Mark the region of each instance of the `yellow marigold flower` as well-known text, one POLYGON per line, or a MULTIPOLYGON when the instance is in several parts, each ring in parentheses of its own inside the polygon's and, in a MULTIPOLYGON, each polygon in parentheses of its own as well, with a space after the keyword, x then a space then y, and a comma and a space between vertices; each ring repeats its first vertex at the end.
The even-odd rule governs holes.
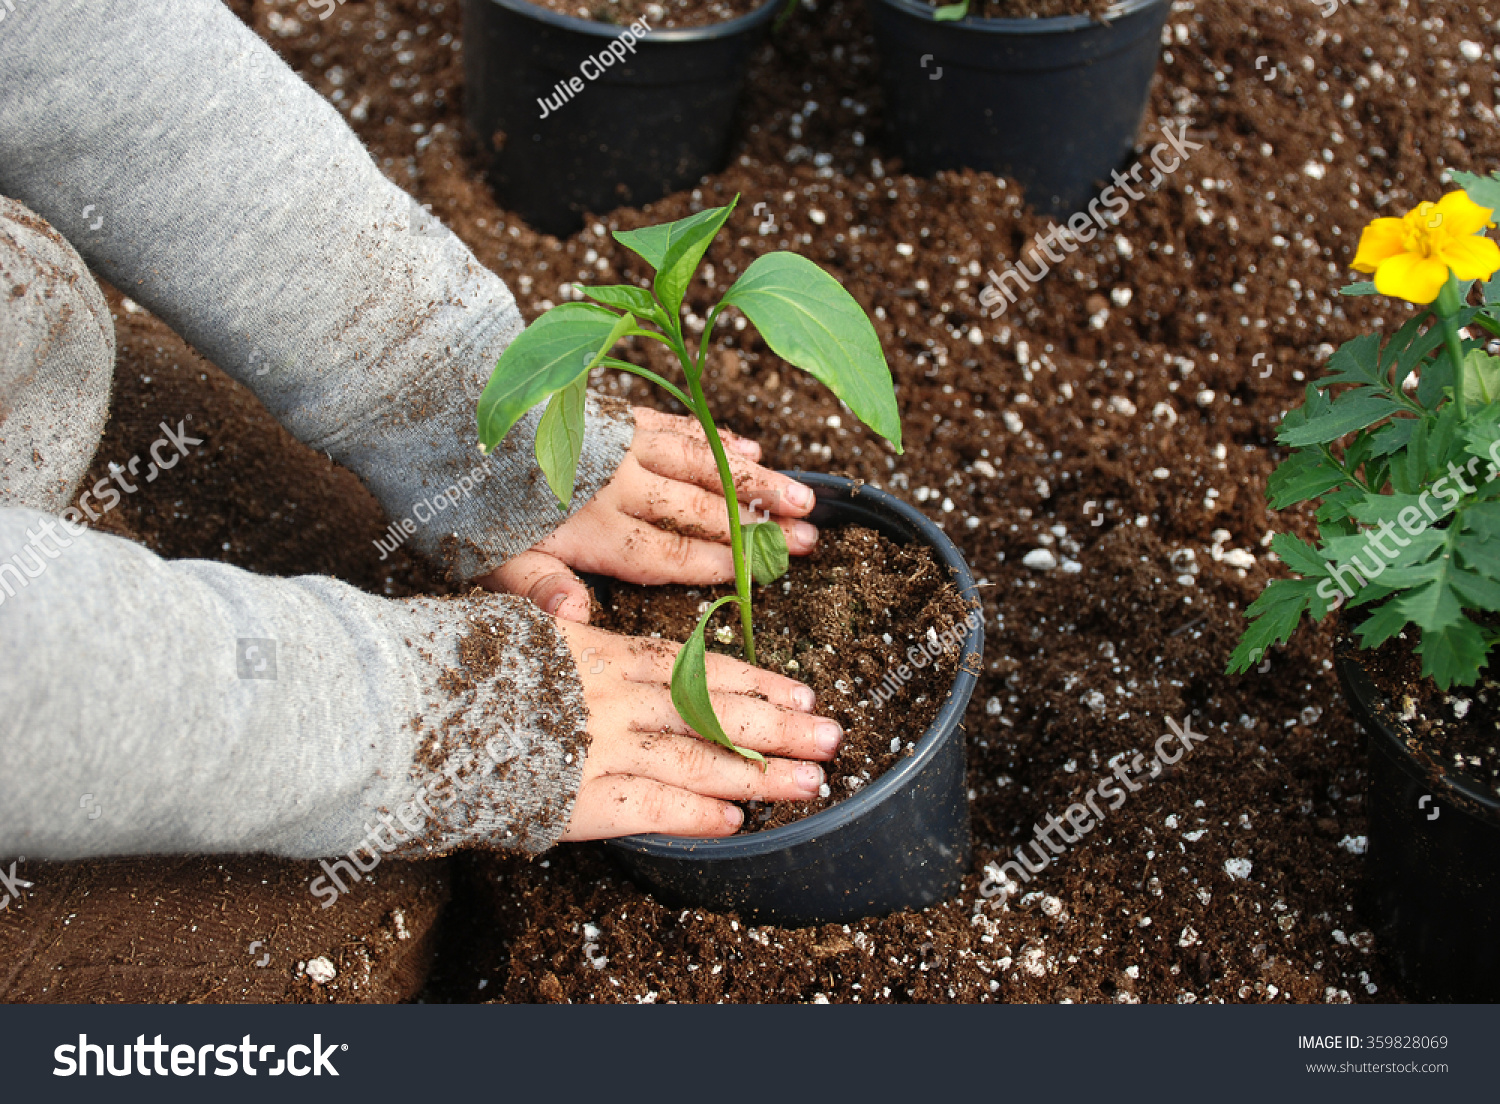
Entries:
POLYGON ((1352 268, 1363 273, 1374 273, 1378 292, 1424 305, 1433 302, 1446 283, 1450 270, 1461 282, 1488 278, 1500 269, 1500 246, 1482 234, 1491 223, 1494 210, 1474 204, 1462 190, 1446 194, 1437 204, 1425 200, 1402 218, 1376 218, 1363 232, 1352 268))

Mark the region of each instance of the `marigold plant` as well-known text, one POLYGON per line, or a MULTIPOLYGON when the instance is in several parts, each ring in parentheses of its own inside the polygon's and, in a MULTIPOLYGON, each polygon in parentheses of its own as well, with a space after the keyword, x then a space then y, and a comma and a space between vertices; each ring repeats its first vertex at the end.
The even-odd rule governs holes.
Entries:
POLYGON ((1306 612, 1319 620, 1342 605, 1363 612, 1355 630, 1362 648, 1375 648, 1412 625, 1418 632, 1422 671, 1443 689, 1476 682, 1500 633, 1500 359, 1485 351, 1500 329, 1500 246, 1486 236, 1500 202, 1500 174, 1487 178, 1458 173, 1461 190, 1419 205, 1401 218, 1377 218, 1363 232, 1352 267, 1375 280, 1343 289, 1345 295, 1387 294, 1424 307, 1389 337, 1369 333, 1344 344, 1329 361, 1326 375, 1308 385, 1303 406, 1286 416, 1277 439, 1292 450, 1268 481, 1268 498, 1273 510, 1315 500, 1319 535, 1316 546, 1284 532, 1273 540, 1274 551, 1299 577, 1272 581, 1246 612, 1250 623, 1229 662, 1231 673, 1255 665, 1272 645, 1286 642, 1306 612), (1474 304, 1475 281, 1487 281, 1474 304))

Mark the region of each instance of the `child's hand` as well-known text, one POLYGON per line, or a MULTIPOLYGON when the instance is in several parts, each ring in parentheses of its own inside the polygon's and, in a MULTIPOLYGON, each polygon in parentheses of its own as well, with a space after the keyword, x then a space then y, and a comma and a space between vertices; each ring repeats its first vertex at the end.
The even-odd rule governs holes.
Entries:
POLYGON ((558 625, 578 665, 589 713, 590 748, 583 763, 583 780, 564 840, 577 841, 651 832, 693 837, 728 836, 740 828, 743 817, 733 800, 803 800, 816 796, 825 776, 817 764, 794 760, 829 760, 843 737, 838 723, 813 715, 814 693, 798 682, 721 655, 708 655, 708 679, 715 709, 732 741, 768 755, 768 769, 691 734, 672 704, 668 684, 678 645, 659 640, 630 638, 559 620, 558 625))
MULTIPOLYGON (((614 478, 582 509, 546 539, 477 582, 483 586, 524 596, 549 613, 577 622, 588 621, 588 591, 571 569, 593 572, 640 584, 713 584, 734 579, 726 511, 717 469, 704 433, 695 420, 637 407, 635 438, 614 478)), ((810 489, 755 463, 761 452, 755 442, 723 433, 741 502, 754 508, 754 518, 742 507, 742 521, 765 520, 767 513, 781 525, 792 554, 808 554, 817 540, 817 528, 798 519, 810 512, 815 502, 810 489)))

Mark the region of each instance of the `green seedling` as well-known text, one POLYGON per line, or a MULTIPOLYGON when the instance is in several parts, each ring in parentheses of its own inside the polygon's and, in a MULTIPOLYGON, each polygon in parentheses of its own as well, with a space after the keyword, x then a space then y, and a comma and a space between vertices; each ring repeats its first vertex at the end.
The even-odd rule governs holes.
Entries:
POLYGON ((900 423, 890 371, 873 326, 858 303, 834 278, 806 258, 787 252, 771 252, 755 260, 709 313, 695 353, 690 351, 682 323, 684 296, 707 250, 739 201, 668 224, 614 233, 615 240, 645 260, 655 274, 651 288, 628 285, 577 288, 593 302, 571 302, 554 307, 525 330, 502 355, 477 407, 481 450, 492 450, 528 410, 547 401, 534 443, 537 461, 563 508, 571 504, 585 428, 584 399, 590 371, 601 364, 651 381, 688 409, 703 427, 719 472, 727 508, 737 592, 711 604, 680 651, 672 672, 671 695, 679 714, 698 734, 763 764, 761 755, 733 744, 714 712, 707 685, 705 630, 714 614, 725 605, 738 605, 744 658, 756 663, 750 583, 767 584, 787 571, 788 552, 782 531, 774 521, 743 525, 730 465, 705 395, 703 379, 715 323, 729 307, 741 311, 775 354, 821 381, 864 423, 901 451, 900 423), (610 355, 619 342, 632 337, 659 342, 676 354, 686 386, 681 387, 652 371, 610 355))

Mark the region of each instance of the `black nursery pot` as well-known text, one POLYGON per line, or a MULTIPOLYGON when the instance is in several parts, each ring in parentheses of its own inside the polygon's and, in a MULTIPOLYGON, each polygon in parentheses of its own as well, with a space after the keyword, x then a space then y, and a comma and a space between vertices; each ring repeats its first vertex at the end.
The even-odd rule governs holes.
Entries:
POLYGON ((1378 929, 1403 987, 1415 997, 1443 1002, 1492 1002, 1500 997, 1500 800, 1476 781, 1423 762, 1408 746, 1397 713, 1378 691, 1348 645, 1337 656, 1339 675, 1354 711, 1369 733, 1368 866, 1378 929))
POLYGON ((1106 25, 1081 15, 1039 19, 967 19, 955 22, 936 22, 932 7, 921 0, 870 0, 886 101, 887 135, 905 170, 922 176, 946 169, 972 168, 1016 179, 1036 210, 1060 216, 1084 209, 1113 171, 1124 167, 1132 152, 1161 48, 1161 32, 1171 6, 1170 0, 1121 0, 1106 25))
POLYGON ((693 184, 723 166, 750 55, 761 42, 780 0, 769 0, 753 13, 710 27, 651 31, 638 38, 632 52, 619 45, 625 59, 606 68, 589 64, 585 80, 584 65, 623 38, 624 29, 558 14, 521 0, 463 0, 466 119, 488 160, 487 173, 500 203, 537 229, 561 237, 581 228, 585 212, 604 213, 623 205, 641 205, 693 184), (574 77, 585 82, 581 90, 542 119, 542 99, 555 99, 557 85, 574 77))
MULTIPOLYGON (((724 839, 700 840, 653 835, 632 836, 611 841, 609 845, 637 882, 671 906, 699 906, 784 925, 847 921, 935 904, 956 892, 971 860, 971 843, 961 722, 977 676, 961 668, 934 722, 919 738, 913 755, 841 803, 788 826, 724 839)), ((957 548, 937 526, 908 504, 879 489, 836 476, 788 472, 815 490, 819 501, 810 519, 824 529, 856 524, 871 528, 900 543, 924 543, 950 571, 964 598, 978 600, 974 579, 957 548)), ((983 654, 983 619, 972 618, 964 653, 983 654)), ((907 740, 917 735, 901 728, 901 718, 891 716, 891 734, 907 740)))

